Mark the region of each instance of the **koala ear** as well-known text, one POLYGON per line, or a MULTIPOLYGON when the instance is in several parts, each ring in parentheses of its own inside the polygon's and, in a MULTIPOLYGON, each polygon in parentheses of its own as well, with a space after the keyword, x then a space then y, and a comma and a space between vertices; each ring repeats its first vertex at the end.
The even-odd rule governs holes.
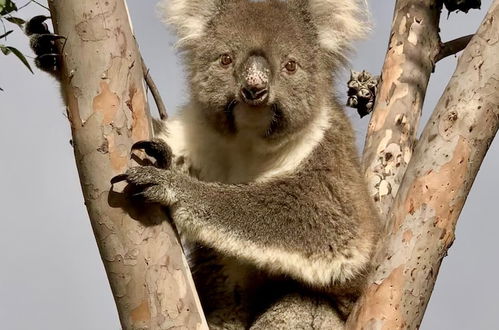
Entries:
POLYGON ((306 2, 306 6, 311 16, 312 21, 318 31, 319 42, 322 48, 336 56, 344 60, 354 41, 358 40, 366 36, 370 30, 369 15, 367 4, 367 0, 301 0, 306 2))
POLYGON ((201 38, 205 31, 206 25, 210 20, 220 9, 224 0, 162 0, 157 5, 158 11, 163 22, 174 27, 179 37, 178 47, 184 47, 201 38))

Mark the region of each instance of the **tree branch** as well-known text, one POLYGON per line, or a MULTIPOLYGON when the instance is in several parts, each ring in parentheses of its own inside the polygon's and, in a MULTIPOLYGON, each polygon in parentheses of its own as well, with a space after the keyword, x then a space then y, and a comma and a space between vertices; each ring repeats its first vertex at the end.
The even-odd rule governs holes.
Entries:
POLYGON ((412 154, 416 138, 416 134, 429 79, 434 67, 433 59, 440 43, 438 34, 441 5, 441 0, 398 0, 396 3, 390 41, 382 72, 381 79, 378 88, 374 110, 369 126, 365 144, 363 162, 366 179, 369 188, 382 219, 386 219, 388 213, 412 154))
POLYGON ((144 73, 144 78, 146 82, 146 83, 150 90, 153 97, 159 113, 160 118, 163 120, 167 120, 168 116, 167 108, 166 107, 163 101, 159 91, 155 83, 150 74, 150 71, 146 65, 143 59, 141 57, 142 69, 144 73))
POLYGON ((170 329, 174 327, 188 329, 208 329, 196 294, 193 282, 175 232, 161 209, 150 206, 140 210, 121 194, 114 192, 109 182, 112 177, 125 171, 131 163, 130 150, 133 142, 151 138, 151 127, 142 70, 140 55, 130 27, 126 5, 123 0, 50 0, 49 5, 56 33, 67 37, 63 53, 62 84, 72 131, 75 156, 86 206, 112 290, 123 329, 170 329))
POLYGON ((387 225, 388 236, 376 257, 377 267, 372 282, 349 318, 348 325, 351 329, 418 329, 433 288, 440 265, 454 239, 454 231, 457 220, 484 157, 499 127, 499 39, 496 34, 499 29, 499 0, 495 0, 476 34, 460 58, 456 70, 425 128, 399 190, 391 212, 390 221, 387 225))
POLYGON ((436 56, 434 62, 436 63, 444 58, 449 57, 447 56, 453 55, 465 49, 466 47, 469 43, 473 36, 474 35, 467 35, 441 44, 439 53, 436 56))

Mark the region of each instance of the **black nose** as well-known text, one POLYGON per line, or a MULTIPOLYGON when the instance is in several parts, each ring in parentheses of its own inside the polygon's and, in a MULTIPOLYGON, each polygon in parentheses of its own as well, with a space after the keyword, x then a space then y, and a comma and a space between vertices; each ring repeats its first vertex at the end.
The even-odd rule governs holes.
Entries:
POLYGON ((244 87, 241 89, 241 93, 246 102, 253 103, 263 103, 265 100, 268 94, 268 90, 266 87, 262 86, 252 86, 248 87, 244 87))
POLYGON ((242 71, 240 75, 241 80, 241 97, 245 103, 256 106, 264 103, 267 99, 269 95, 269 84, 271 71, 270 66, 267 60, 264 56, 255 54, 248 57, 242 66, 242 71))

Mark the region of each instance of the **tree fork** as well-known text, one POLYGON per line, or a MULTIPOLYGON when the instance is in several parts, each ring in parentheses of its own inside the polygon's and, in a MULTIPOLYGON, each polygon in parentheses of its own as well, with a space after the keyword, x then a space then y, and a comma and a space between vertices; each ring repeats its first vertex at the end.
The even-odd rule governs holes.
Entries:
POLYGON ((418 329, 421 322, 438 274, 440 265, 454 239, 454 232, 457 220, 484 157, 499 127, 499 39, 497 35, 499 28, 499 0, 495 0, 481 25, 460 58, 455 72, 423 132, 396 197, 387 226, 387 237, 378 252, 375 261, 378 266, 367 290, 358 302, 348 321, 348 329, 418 329))
POLYGON ((111 178, 125 171, 130 164, 130 152, 133 142, 151 138, 151 125, 144 84, 141 58, 131 28, 126 3, 122 0, 48 0, 56 34, 66 36, 63 52, 62 85, 72 132, 76 161, 86 206, 112 290, 123 329, 168 329, 176 327, 186 329, 208 329, 203 314, 185 258, 175 232, 159 208, 138 209, 120 194, 113 192, 109 183, 111 178))

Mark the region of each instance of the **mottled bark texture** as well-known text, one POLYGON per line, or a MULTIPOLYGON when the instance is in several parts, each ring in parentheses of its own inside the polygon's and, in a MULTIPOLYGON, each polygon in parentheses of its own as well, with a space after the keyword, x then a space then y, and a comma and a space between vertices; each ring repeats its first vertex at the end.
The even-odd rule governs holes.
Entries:
POLYGON ((382 219, 385 219, 396 195, 399 186, 412 155, 419 121, 428 82, 434 66, 434 57, 438 54, 440 42, 438 31, 441 3, 437 0, 398 0, 396 3, 391 35, 379 85, 373 114, 368 129, 363 158, 366 180, 382 219))
POLYGON ((420 324, 437 276, 441 262, 454 239, 454 231, 457 220, 478 170, 499 125, 499 18, 499 0, 495 0, 489 12, 459 60, 456 70, 427 125, 424 130, 402 182, 390 214, 390 220, 387 226, 388 236, 376 257, 377 267, 372 282, 350 316, 348 324, 350 329, 417 329, 420 324))
POLYGON ((139 210, 120 194, 113 191, 109 182, 112 177, 125 171, 131 163, 130 147, 136 141, 151 138, 151 128, 142 71, 141 58, 131 29, 126 6, 123 0, 50 0, 49 4, 56 33, 68 37, 61 49, 63 53, 62 85, 73 136, 74 151, 86 205, 116 303, 123 329, 207 329, 187 265, 175 233, 161 210, 150 208, 139 210))

